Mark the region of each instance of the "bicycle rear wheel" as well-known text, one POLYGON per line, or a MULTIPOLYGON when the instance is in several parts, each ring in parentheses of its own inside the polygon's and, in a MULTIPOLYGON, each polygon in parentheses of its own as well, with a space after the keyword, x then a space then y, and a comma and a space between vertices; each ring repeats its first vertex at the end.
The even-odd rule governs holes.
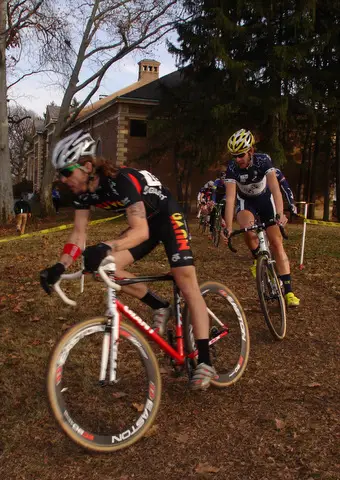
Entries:
MULTIPOLYGON (((212 362, 218 374, 218 378, 210 382, 215 386, 221 388, 229 386, 239 380, 245 369, 248 361, 250 345, 249 331, 246 318, 242 308, 236 296, 225 286, 217 282, 206 282, 200 285, 200 289, 207 305, 210 322, 210 350, 212 362)), ((189 313, 187 307, 185 307, 183 318, 184 337, 186 350, 189 355, 195 353, 193 360, 195 364, 197 357, 197 352, 189 313)))
POLYGON ((203 234, 205 231, 207 226, 206 223, 206 217, 205 215, 201 215, 199 219, 199 232, 200 230, 203 234))
POLYGON ((95 318, 77 324, 63 335, 52 352, 48 368, 47 381, 48 398, 52 412, 56 420, 67 436, 82 447, 97 452, 111 452, 130 446, 141 438, 152 425, 159 407, 161 395, 161 380, 157 360, 147 340, 132 326, 121 321, 117 363, 117 382, 112 385, 108 383, 104 386, 100 385, 99 380, 103 335, 107 325, 107 318, 95 318))
POLYGON ((279 280, 277 277, 274 266, 270 261, 266 255, 260 255, 257 260, 256 275, 257 289, 263 314, 267 325, 271 333, 276 340, 281 340, 285 337, 286 331, 286 307, 279 280))

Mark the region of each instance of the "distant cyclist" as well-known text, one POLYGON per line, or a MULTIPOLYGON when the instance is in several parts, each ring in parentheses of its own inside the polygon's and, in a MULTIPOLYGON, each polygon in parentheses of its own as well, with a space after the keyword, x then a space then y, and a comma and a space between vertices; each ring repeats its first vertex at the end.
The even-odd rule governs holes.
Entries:
POLYGON ((211 200, 212 199, 214 182, 212 181, 208 181, 200 190, 200 191, 198 195, 198 213, 197 218, 201 218, 200 217, 202 213, 207 213, 205 208, 211 200), (201 212, 203 208, 204 212, 201 212))
MULTIPOLYGON (((270 158, 267 154, 255 153, 254 145, 255 141, 251 132, 241 129, 233 134, 228 141, 228 149, 234 159, 228 164, 226 175, 226 206, 225 217, 227 234, 225 241, 232 231, 235 198, 237 193, 237 221, 241 229, 253 225, 256 215, 263 222, 267 222, 275 218, 277 213, 279 217, 278 221, 284 226, 288 221, 284 213, 282 196, 277 178, 277 174, 270 158)), ((300 301, 292 291, 289 261, 283 246, 282 237, 278 226, 274 225, 268 228, 267 232, 272 252, 276 262, 279 277, 283 283, 287 307, 295 307, 299 305, 300 301)), ((259 252, 258 238, 254 232, 245 232, 245 241, 255 260, 259 252)))
POLYGON ((218 176, 214 183, 213 188, 212 200, 216 206, 211 210, 210 221, 210 235, 211 237, 214 228, 216 217, 217 210, 216 205, 218 204, 222 204, 221 215, 223 220, 225 213, 225 198, 226 192, 225 181, 226 171, 221 171, 218 176))

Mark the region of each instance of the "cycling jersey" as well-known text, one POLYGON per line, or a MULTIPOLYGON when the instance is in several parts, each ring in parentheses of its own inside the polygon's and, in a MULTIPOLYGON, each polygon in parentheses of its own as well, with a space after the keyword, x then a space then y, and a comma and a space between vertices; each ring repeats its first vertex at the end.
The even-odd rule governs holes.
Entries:
POLYGON ((158 179, 150 173, 144 170, 140 171, 132 168, 122 167, 115 177, 109 177, 99 173, 99 184, 97 188, 94 192, 88 192, 78 195, 74 202, 75 209, 89 209, 91 205, 104 209, 110 210, 121 211, 142 200, 146 210, 147 218, 150 218, 164 209, 166 210, 167 202, 171 195, 170 191, 164 187, 158 179))
POLYGON ((212 198, 215 203, 220 203, 225 197, 225 193, 226 193, 224 180, 223 180, 219 178, 215 180, 213 188, 213 194, 212 198))
POLYGON ((211 200, 213 194, 212 189, 213 188, 208 187, 204 187, 200 190, 201 196, 201 202, 202 200, 206 202, 207 202, 211 200))
POLYGON ((74 201, 75 209, 89 209, 92 204, 98 208, 122 211, 138 202, 144 202, 149 228, 149 239, 134 247, 129 250, 135 261, 139 260, 154 249, 159 243, 163 242, 171 267, 193 265, 193 257, 190 245, 188 229, 180 207, 167 188, 163 186, 157 178, 145 170, 139 171, 132 168, 122 167, 114 178, 99 174, 99 184, 95 192, 88 192, 78 195, 74 201))
POLYGON ((235 161, 229 162, 227 169, 225 182, 236 183, 238 188, 238 193, 241 198, 255 197, 264 194, 268 189, 266 177, 267 174, 275 170, 270 157, 266 154, 259 153, 255 153, 252 157, 251 161, 248 167, 244 169, 239 168, 235 161))

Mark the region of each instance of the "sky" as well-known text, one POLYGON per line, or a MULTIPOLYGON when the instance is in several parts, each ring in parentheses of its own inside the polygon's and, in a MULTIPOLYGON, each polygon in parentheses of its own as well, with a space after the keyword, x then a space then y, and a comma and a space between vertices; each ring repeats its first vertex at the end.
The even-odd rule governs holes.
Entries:
MULTIPOLYGON (((138 63, 141 59, 145 58, 157 60, 161 63, 159 73, 161 77, 176 70, 175 57, 169 54, 166 47, 165 38, 163 43, 156 46, 153 52, 138 52, 140 53, 133 52, 122 59, 113 65, 104 78, 100 87, 92 99, 92 102, 97 101, 100 94, 109 95, 137 81, 138 79, 138 63)), ((21 105, 27 109, 32 110, 41 117, 46 110, 46 106, 53 101, 56 105, 60 105, 62 98, 62 91, 57 89, 56 85, 51 85, 51 79, 44 74, 27 77, 10 89, 10 98, 14 99, 8 104, 13 107, 16 103, 21 105)), ((86 96, 79 94, 76 98, 80 100, 86 96)), ((171 42, 175 39, 170 38, 171 42)))

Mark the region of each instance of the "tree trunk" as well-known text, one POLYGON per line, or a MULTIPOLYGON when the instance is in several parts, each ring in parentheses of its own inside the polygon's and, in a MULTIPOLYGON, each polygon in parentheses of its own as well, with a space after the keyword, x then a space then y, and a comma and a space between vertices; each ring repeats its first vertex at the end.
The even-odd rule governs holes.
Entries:
POLYGON ((184 189, 184 212, 187 216, 190 213, 191 209, 191 199, 189 193, 190 185, 190 181, 192 174, 193 160, 190 156, 188 159, 187 165, 185 182, 184 189))
POLYGON ((174 145, 173 152, 173 160, 174 172, 176 180, 177 192, 177 198, 178 202, 182 202, 183 198, 182 181, 182 176, 180 170, 180 166, 178 158, 179 158, 179 150, 177 145, 174 145))
POLYGON ((314 220, 315 214, 316 188, 317 172, 317 168, 319 160, 320 146, 320 128, 318 127, 316 132, 314 150, 312 157, 312 162, 310 176, 310 180, 309 201, 311 202, 310 213, 310 218, 314 220))
MULTIPOLYGON (((297 191, 297 201, 300 202, 304 200, 306 191, 306 167, 308 163, 308 151, 310 135, 310 128, 309 126, 306 135, 304 145, 302 153, 302 158, 300 167, 298 184, 297 191)), ((298 212, 304 211, 301 209, 301 205, 298 205, 298 212)))
POLYGON ((327 145, 325 153, 325 157, 324 180, 324 198, 323 221, 329 221, 330 196, 330 182, 331 160, 331 139, 330 134, 328 134, 327 145))
POLYGON ((56 172, 52 164, 51 160, 51 156, 55 145, 62 135, 63 129, 66 123, 67 116, 64 112, 66 108, 62 106, 60 110, 59 117, 55 126, 54 134, 51 137, 51 144, 49 150, 49 157, 45 159, 45 163, 43 167, 43 175, 40 193, 41 212, 42 216, 53 215, 55 211, 52 200, 52 184, 55 177, 56 172))
POLYGON ((340 121, 338 116, 338 120, 336 134, 336 187, 335 185, 336 193, 336 208, 337 218, 340 223, 340 121))
POLYGON ((8 123, 7 100, 6 67, 6 35, 1 35, 6 29, 7 8, 8 0, 2 0, 0 6, 0 100, 0 183, 0 224, 7 223, 13 215, 13 195, 10 160, 8 137, 8 123))

